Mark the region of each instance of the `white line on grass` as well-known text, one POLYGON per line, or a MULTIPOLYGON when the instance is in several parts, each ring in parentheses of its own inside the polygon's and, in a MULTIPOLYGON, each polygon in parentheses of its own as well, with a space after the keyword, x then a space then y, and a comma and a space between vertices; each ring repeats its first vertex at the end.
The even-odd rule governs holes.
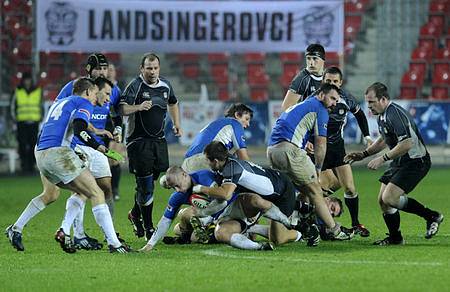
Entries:
MULTIPOLYGON (((327 260, 299 258, 283 258, 283 261, 294 262, 314 263, 342 264, 348 264, 355 265, 353 264, 366 265, 381 265, 404 266, 441 266, 444 264, 440 262, 422 262, 400 261, 379 261, 357 260, 327 260)), ((232 254, 220 251, 216 249, 201 251, 204 254, 209 256, 222 257, 236 259, 262 260, 264 261, 271 260, 279 261, 281 259, 278 257, 256 256, 248 256, 232 254)))

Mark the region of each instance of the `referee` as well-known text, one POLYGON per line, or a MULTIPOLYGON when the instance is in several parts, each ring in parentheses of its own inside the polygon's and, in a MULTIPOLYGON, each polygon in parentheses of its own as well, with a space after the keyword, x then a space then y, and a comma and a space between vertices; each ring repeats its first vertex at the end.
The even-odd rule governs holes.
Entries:
POLYGON ((426 175, 431 167, 430 156, 414 121, 408 112, 397 104, 391 101, 386 86, 381 83, 377 82, 366 88, 365 99, 371 112, 378 116, 378 128, 381 136, 363 152, 355 152, 348 154, 345 158, 346 162, 358 161, 378 153, 388 146, 389 150, 382 156, 375 158, 368 163, 368 168, 373 170, 377 169, 386 162, 392 160, 390 166, 380 179, 381 185, 378 199, 383 215, 384 220, 389 231, 389 236, 373 243, 376 245, 399 245, 404 243, 400 228, 400 215, 398 210, 417 215, 426 220, 426 231, 425 238, 429 239, 437 233, 439 226, 443 221, 443 215, 424 206, 413 198, 407 196, 426 175))
POLYGON ((166 79, 159 76, 160 70, 160 59, 155 53, 148 53, 142 57, 140 69, 141 74, 129 83, 121 97, 120 106, 121 115, 129 116, 127 136, 127 148, 130 172, 135 175, 136 187, 135 203, 128 216, 134 228, 135 234, 139 237, 145 236, 150 239, 154 231, 152 218, 154 182, 159 176, 160 172, 164 171, 169 167, 167 143, 164 134, 164 129, 167 112, 168 110, 173 122, 173 130, 176 136, 181 136, 178 102, 170 82, 166 79))

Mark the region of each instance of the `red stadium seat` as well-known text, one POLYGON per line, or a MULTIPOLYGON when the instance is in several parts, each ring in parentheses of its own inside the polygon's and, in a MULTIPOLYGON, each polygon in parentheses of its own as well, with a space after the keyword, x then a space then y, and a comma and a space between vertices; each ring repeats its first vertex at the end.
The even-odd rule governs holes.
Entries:
POLYGON ((404 86, 402 85, 401 87, 399 99, 416 99, 418 95, 418 91, 417 87, 411 86, 407 86, 409 85, 404 86))
POLYGON ((252 53, 245 53, 244 56, 244 61, 247 63, 264 63, 265 61, 266 54, 264 53, 254 52, 252 53))
POLYGON ((255 85, 267 85, 269 82, 269 78, 265 71, 265 68, 263 64, 248 64, 247 67, 247 78, 250 86, 255 85))
POLYGON ((47 72, 48 76, 48 79, 53 80, 59 80, 63 77, 65 76, 64 71, 64 66, 62 65, 50 65, 47 72))
POLYGON ((227 84, 228 82, 228 65, 226 64, 222 64, 218 63, 220 64, 211 64, 211 69, 212 79, 218 84, 227 84))
POLYGON ((259 102, 266 102, 269 98, 269 94, 267 88, 263 87, 253 87, 255 88, 250 88, 250 97, 252 101, 259 102))
POLYGON ((286 53, 281 53, 279 54, 280 60, 283 63, 294 63, 299 64, 303 59, 303 55, 302 53, 292 52, 284 52, 286 53))
POLYGON ((184 64, 183 67, 183 75, 188 78, 193 79, 195 79, 199 77, 200 71, 198 64, 192 63, 188 64, 184 64))
POLYGON ((218 90, 217 98, 222 101, 229 101, 230 99, 230 95, 228 90, 227 87, 219 87, 218 90))
POLYGON ((208 54, 208 61, 211 63, 228 63, 229 59, 229 54, 225 53, 212 53, 208 54))
POLYGON ((412 60, 421 60, 427 62, 427 63, 430 62, 433 56, 433 51, 425 49, 419 47, 413 50, 411 57, 412 60))
POLYGON ((346 15, 349 14, 363 14, 366 8, 363 1, 351 0, 347 0, 349 1, 345 1, 344 6, 344 11, 346 15))
POLYGON ((179 63, 188 63, 186 62, 192 63, 196 63, 199 61, 200 57, 200 55, 199 54, 191 53, 179 53, 181 54, 176 54, 176 58, 179 63))
POLYGON ((443 27, 442 26, 438 26, 435 24, 431 22, 429 22, 427 23, 421 27, 420 32, 420 36, 427 36, 436 38, 436 39, 440 37, 443 31, 443 27))
POLYGON ((415 60, 417 61, 412 60, 410 64, 409 71, 419 72, 421 76, 422 75, 425 76, 426 74, 427 69, 427 65, 426 62, 419 60, 415 60))
POLYGON ((449 87, 447 86, 433 86, 432 89, 431 99, 437 99, 442 100, 449 99, 449 87))
POLYGON ((435 55, 434 60, 445 61, 447 61, 448 62, 450 58, 450 47, 446 47, 448 48, 442 48, 437 50, 435 55))
POLYGON ((433 37, 420 37, 418 43, 418 48, 425 50, 429 50, 434 51, 436 47, 436 39, 433 37))
POLYGON ((435 69, 433 73, 432 84, 433 85, 444 85, 449 86, 450 82, 450 72, 447 66, 447 69, 440 69, 435 67, 435 69))
POLYGON ((445 0, 435 0, 430 2, 430 6, 429 11, 431 15, 441 14, 445 15, 446 14, 450 14, 450 2, 445 0))
POLYGON ((352 15, 348 15, 350 16, 345 16, 344 33, 344 38, 354 40, 359 32, 361 28, 362 18, 362 16, 352 15))
POLYGON ((110 62, 114 64, 116 64, 120 63, 121 58, 121 54, 119 53, 105 53, 106 59, 107 57, 108 62, 110 62))

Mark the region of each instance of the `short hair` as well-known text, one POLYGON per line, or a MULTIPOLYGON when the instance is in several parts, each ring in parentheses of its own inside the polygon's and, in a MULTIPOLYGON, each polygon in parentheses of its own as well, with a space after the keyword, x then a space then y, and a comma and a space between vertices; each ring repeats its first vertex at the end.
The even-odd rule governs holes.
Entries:
POLYGON ((338 204, 340 208, 340 211, 337 215, 336 213, 336 217, 340 217, 343 213, 344 211, 343 207, 343 203, 341 199, 337 197, 333 196, 329 195, 331 196, 328 196, 328 197, 330 201, 330 202, 334 202, 338 203, 338 204))
POLYGON ((325 51, 324 47, 320 44, 316 43, 312 44, 310 44, 306 49, 306 56, 310 55, 318 57, 324 60, 325 60, 325 51))
POLYGON ((325 77, 326 74, 339 75, 339 76, 341 80, 343 79, 343 75, 341 70, 337 67, 335 66, 330 66, 332 67, 327 67, 323 73, 323 77, 325 77))
POLYGON ((172 181, 174 177, 176 177, 184 172, 185 172, 180 166, 176 166, 176 165, 168 168, 166 172, 166 181, 172 181))
POLYGON ((383 96, 390 100, 390 98, 387 87, 386 85, 380 82, 375 82, 367 88, 365 93, 366 95, 370 92, 368 91, 373 91, 378 100, 380 100, 383 96))
POLYGON ((321 93, 327 94, 333 90, 334 90, 339 93, 339 88, 333 84, 324 83, 323 82, 318 90, 317 89, 317 94, 321 93))
POLYGON ((108 79, 104 77, 98 76, 94 81, 94 83, 98 86, 99 90, 101 90, 107 85, 109 85, 112 89, 114 86, 114 84, 108 79))
POLYGON ((206 155, 209 160, 213 160, 217 159, 219 161, 226 161, 228 158, 229 154, 227 149, 223 143, 219 141, 213 141, 207 145, 204 149, 203 153, 206 155))
POLYGON ((253 117, 253 110, 249 107, 246 105, 242 103, 233 103, 225 112, 225 117, 230 117, 234 118, 236 113, 240 116, 244 115, 245 113, 249 113, 251 118, 253 117))
POLYGON ((144 54, 144 55, 141 60, 141 67, 144 67, 145 60, 148 59, 151 61, 158 60, 158 64, 160 64, 160 60, 158 56, 154 53, 148 53, 144 54))
POLYGON ((87 77, 82 77, 74 81, 72 93, 75 95, 80 95, 84 93, 87 90, 91 89, 96 86, 96 85, 92 79, 87 77))

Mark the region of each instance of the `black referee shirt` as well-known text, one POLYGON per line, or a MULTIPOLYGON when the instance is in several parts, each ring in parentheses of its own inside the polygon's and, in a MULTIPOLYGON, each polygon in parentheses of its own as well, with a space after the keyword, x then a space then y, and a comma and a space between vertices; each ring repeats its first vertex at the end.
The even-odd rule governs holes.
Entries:
POLYGON ((160 139, 164 138, 164 128, 168 105, 177 104, 177 99, 170 83, 167 79, 160 77, 157 85, 150 85, 144 81, 142 76, 139 76, 129 83, 121 96, 120 104, 138 105, 147 100, 152 101, 152 106, 149 110, 137 112, 129 116, 128 124, 127 139, 128 142, 139 139, 145 138, 156 139, 160 139))
POLYGON ((413 159, 421 158, 427 155, 427 150, 423 140, 411 115, 403 108, 394 102, 390 102, 383 114, 379 115, 378 120, 378 129, 383 139, 390 149, 394 148, 398 143, 406 139, 411 138, 413 142, 413 147, 405 154, 395 159, 394 161, 398 166, 413 159))
POLYGON ((293 91, 300 96, 300 100, 297 102, 300 102, 304 100, 313 93, 320 88, 322 80, 322 76, 316 76, 310 73, 305 68, 299 72, 294 78, 291 82, 289 89, 293 91))

